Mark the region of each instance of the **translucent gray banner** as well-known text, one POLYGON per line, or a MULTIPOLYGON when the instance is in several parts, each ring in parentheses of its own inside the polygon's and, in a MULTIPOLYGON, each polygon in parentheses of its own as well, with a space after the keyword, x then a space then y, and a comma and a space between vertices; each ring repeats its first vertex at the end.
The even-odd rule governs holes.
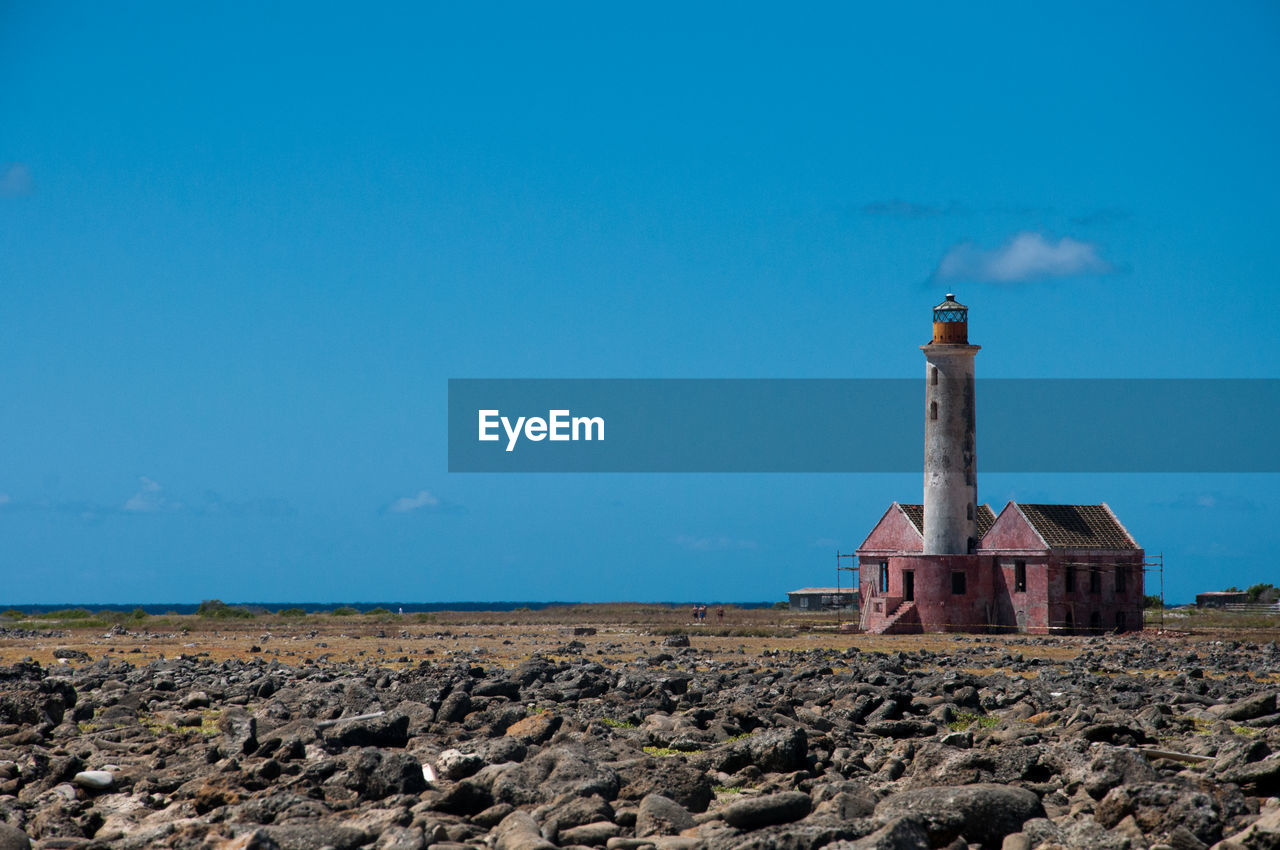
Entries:
MULTIPOLYGON (((922 467, 925 387, 918 379, 782 380, 742 379, 454 379, 449 381, 448 444, 450 472, 912 472, 922 467)), ((1280 415, 1280 379, 1147 380, 1143 379, 979 379, 977 383, 977 467, 982 472, 1280 472, 1280 449, 1275 434, 1280 415)))

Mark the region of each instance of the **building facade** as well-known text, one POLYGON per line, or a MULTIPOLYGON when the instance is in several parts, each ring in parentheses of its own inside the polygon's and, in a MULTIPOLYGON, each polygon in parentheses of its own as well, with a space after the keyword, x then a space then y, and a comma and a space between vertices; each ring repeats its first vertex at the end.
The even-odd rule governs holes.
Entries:
POLYGON ((1142 629, 1144 552, 1105 503, 1089 505, 1006 504, 997 517, 989 506, 977 504, 974 356, 980 347, 968 344, 967 309, 950 295, 934 309, 933 340, 922 348, 926 357, 924 504, 892 504, 857 549, 861 629, 874 633, 1019 631, 1037 633, 1093 633, 1142 629))

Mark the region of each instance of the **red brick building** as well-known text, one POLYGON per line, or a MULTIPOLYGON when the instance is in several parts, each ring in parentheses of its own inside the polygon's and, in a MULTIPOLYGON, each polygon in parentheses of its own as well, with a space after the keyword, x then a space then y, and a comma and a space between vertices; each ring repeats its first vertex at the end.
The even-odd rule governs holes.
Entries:
POLYGON ((1038 633, 1091 633, 1142 629, 1144 552, 1105 503, 1094 505, 1007 504, 997 517, 989 506, 977 504, 974 359, 981 347, 967 343, 967 309, 950 295, 934 309, 933 339, 921 348, 926 358, 924 505, 893 503, 857 550, 862 630, 875 633, 955 631, 1022 631, 1038 633))
POLYGON ((1016 631, 1039 633, 1087 633, 1108 630, 1126 631, 1142 628, 1144 553, 1107 505, 1037 505, 1009 502, 997 517, 986 504, 977 511, 979 542, 972 555, 924 555, 923 506, 894 503, 857 550, 862 630, 874 633, 1016 631))

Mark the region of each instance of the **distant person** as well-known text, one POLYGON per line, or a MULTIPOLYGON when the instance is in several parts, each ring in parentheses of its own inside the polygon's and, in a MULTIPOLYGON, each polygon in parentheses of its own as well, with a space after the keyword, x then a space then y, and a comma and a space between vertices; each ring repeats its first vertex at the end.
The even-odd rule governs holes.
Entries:
POLYGON ((725 612, 723 606, 718 606, 716 613, 718 623, 722 625, 724 621, 725 612))
POLYGON ((698 622, 699 612, 699 606, 695 603, 692 608, 692 617, 694 623, 698 622))

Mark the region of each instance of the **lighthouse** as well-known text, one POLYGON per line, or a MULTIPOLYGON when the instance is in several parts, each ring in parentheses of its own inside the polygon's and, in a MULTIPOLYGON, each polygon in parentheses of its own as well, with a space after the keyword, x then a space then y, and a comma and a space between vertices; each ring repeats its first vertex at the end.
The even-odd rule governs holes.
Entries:
POLYGON ((926 394, 924 460, 923 528, 924 555, 970 554, 978 545, 977 523, 975 396, 975 356, 980 347, 968 343, 968 309, 948 293, 945 300, 933 309, 933 340, 921 347, 926 359, 926 394))

